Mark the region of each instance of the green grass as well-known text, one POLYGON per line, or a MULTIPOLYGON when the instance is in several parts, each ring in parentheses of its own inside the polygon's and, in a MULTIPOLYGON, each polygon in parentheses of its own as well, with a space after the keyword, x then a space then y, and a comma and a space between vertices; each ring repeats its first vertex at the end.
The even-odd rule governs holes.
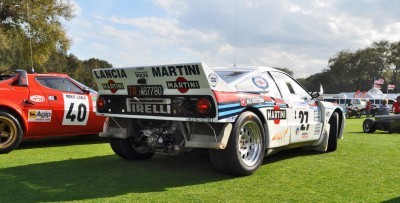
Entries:
POLYGON ((246 177, 235 177, 220 174, 213 169, 207 157, 207 153, 199 152, 174 156, 158 155, 148 161, 134 162, 122 160, 114 154, 105 139, 94 137, 65 138, 24 141, 18 149, 8 154, 0 155, 0 202, 51 202, 60 201, 107 202, 250 202, 400 202, 400 134, 390 134, 380 131, 373 134, 363 134, 361 126, 363 119, 348 119, 344 139, 339 141, 338 151, 331 153, 324 153, 295 149, 284 151, 266 158, 263 164, 254 175, 246 177))

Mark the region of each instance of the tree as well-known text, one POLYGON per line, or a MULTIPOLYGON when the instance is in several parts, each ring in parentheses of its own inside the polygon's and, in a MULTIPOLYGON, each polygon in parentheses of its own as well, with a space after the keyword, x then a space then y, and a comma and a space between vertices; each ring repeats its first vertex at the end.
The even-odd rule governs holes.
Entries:
POLYGON ((272 67, 274 68, 284 72, 288 74, 293 77, 294 73, 294 72, 289 69, 285 67, 281 68, 283 67, 272 67))
POLYGON ((53 0, 4 0, 0 2, 0 45, 4 44, 9 46, 0 47, 2 58, 2 62, 1 66, 15 67, 24 68, 32 64, 36 67, 45 64, 51 55, 55 52, 65 53, 69 49, 70 42, 61 23, 61 19, 68 20, 72 18, 71 4, 67 1, 53 0))

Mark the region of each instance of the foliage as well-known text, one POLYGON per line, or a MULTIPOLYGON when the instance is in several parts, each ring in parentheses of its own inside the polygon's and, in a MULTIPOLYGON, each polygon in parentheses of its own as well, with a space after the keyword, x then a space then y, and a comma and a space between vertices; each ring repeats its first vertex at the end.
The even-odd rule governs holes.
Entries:
POLYGON ((367 91, 372 88, 372 86, 376 77, 383 78, 386 83, 382 87, 382 91, 386 93, 387 84, 393 84, 400 88, 400 81, 398 81, 398 70, 400 67, 400 42, 391 43, 385 40, 375 42, 369 47, 353 52, 349 50, 343 50, 339 52, 333 57, 328 60, 328 68, 301 81, 309 90, 317 90, 320 84, 323 85, 325 93, 335 93, 361 90, 362 91, 367 91))
POLYGON ((98 137, 82 137, 51 139, 39 139, 23 142, 18 149, 8 154, 0 155, 0 180, 2 187, 0 197, 0 202, 65 202, 69 201, 86 202, 386 202, 399 202, 400 180, 400 160, 398 156, 400 152, 400 135, 380 131, 370 134, 363 133, 361 126, 364 119, 348 119, 343 140, 339 140, 338 151, 327 153, 297 149, 286 150, 265 158, 264 162, 256 173, 247 177, 234 177, 220 174, 213 169, 205 152, 190 153, 173 156, 165 155, 157 155, 150 160, 136 162, 123 160, 114 154, 106 140, 98 137))
POLYGON ((52 0, 4 0, 0 2, 0 45, 7 45, 0 48, 1 58, 0 68, 23 68, 32 66, 42 68, 41 66, 48 61, 49 57, 56 52, 64 53, 69 49, 70 42, 61 23, 61 19, 68 20, 72 18, 71 6, 68 1, 52 0))
POLYGON ((291 76, 295 75, 293 74, 295 73, 288 68, 284 67, 283 68, 281 67, 272 67, 274 68, 284 72, 291 76))

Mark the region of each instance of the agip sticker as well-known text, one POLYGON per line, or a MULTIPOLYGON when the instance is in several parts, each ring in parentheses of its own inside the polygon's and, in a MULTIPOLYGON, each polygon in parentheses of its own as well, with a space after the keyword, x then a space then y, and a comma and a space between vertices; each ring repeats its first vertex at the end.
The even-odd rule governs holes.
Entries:
POLYGON ((29 110, 28 113, 28 122, 51 122, 52 110, 29 110))

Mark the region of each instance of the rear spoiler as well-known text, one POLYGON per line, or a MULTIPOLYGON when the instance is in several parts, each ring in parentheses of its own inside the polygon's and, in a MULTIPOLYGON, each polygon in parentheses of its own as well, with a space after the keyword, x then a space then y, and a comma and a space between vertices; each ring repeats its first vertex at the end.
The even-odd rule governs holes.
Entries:
POLYGON ((127 95, 129 90, 128 87, 137 86, 162 86, 163 91, 163 95, 175 95, 179 94, 196 95, 211 95, 212 90, 227 91, 232 91, 228 84, 224 81, 209 67, 203 63, 184 63, 182 64, 177 64, 157 65, 121 68, 114 68, 94 69, 92 73, 97 84, 100 94, 127 95))

